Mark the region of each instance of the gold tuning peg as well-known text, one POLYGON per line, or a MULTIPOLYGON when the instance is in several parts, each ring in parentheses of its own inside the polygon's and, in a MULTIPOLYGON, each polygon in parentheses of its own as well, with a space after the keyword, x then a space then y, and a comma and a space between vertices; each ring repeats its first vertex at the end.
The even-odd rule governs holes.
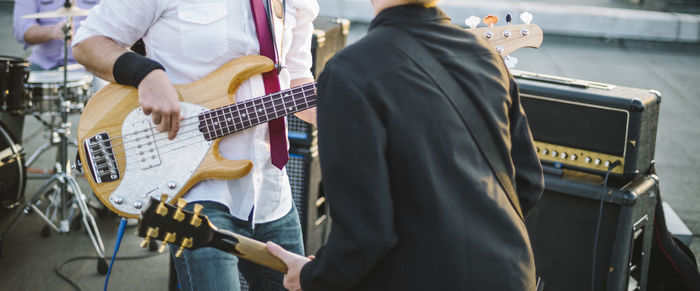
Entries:
POLYGON ((146 236, 144 240, 140 245, 142 248, 146 248, 150 242, 150 239, 153 238, 158 237, 158 232, 159 232, 158 228, 151 228, 149 227, 146 233, 146 236))
POLYGON ((200 226, 202 221, 201 218, 199 218, 200 213, 203 208, 203 206, 199 204, 195 204, 194 207, 194 214, 190 222, 190 224, 193 226, 198 227, 200 226))
POLYGON ((167 194, 162 194, 161 196, 161 200, 155 212, 159 215, 164 216, 166 216, 168 212, 168 210, 165 204, 167 202, 168 196, 167 194))
POLYGON ((186 206, 187 202, 183 199, 182 198, 178 198, 177 203, 177 207, 178 207, 173 216, 173 219, 179 222, 180 222, 185 219, 185 215, 182 211, 182 209, 186 206))
POLYGON ((168 243, 172 243, 175 241, 176 237, 175 233, 166 233, 165 238, 164 236, 163 242, 159 249, 159 253, 163 253, 165 248, 168 243))
POLYGON ((191 248, 193 245, 193 239, 191 238, 187 238, 183 239, 182 243, 175 255, 177 257, 181 257, 183 252, 184 248, 191 248))
POLYGON ((488 26, 491 27, 495 25, 498 21, 498 17, 490 14, 490 15, 487 16, 483 18, 483 22, 488 26))

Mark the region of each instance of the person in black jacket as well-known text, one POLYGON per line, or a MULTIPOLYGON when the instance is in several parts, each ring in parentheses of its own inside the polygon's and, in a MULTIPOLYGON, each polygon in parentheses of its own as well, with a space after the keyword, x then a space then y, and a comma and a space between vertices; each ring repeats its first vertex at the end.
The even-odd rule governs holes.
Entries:
POLYGON ((266 245, 269 251, 283 260, 290 267, 285 278, 285 288, 296 290, 534 290, 536 285, 534 259, 525 225, 518 209, 519 203, 525 216, 544 191, 542 171, 516 85, 502 60, 486 41, 449 22, 449 18, 430 1, 416 0, 372 0, 376 15, 365 37, 338 53, 326 66, 319 80, 318 124, 319 154, 324 187, 332 218, 331 230, 326 245, 311 259, 289 253, 272 243, 266 245), (390 36, 376 32, 383 27, 393 27, 406 32, 427 48, 430 55, 412 56, 416 58, 435 58, 456 80, 464 93, 451 98, 473 98, 484 118, 478 123, 495 133, 498 150, 506 157, 504 168, 517 190, 517 204, 511 201, 457 111, 427 73, 396 49, 390 36))

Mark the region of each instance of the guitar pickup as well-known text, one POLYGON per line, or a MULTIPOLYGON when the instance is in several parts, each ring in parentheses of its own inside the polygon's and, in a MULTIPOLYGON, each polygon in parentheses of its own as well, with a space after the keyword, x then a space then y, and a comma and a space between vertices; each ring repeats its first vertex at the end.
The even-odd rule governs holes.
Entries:
POLYGON ((120 175, 111 140, 108 133, 100 133, 85 140, 84 147, 86 150, 86 155, 87 163, 89 167, 91 176, 96 183, 100 183, 111 182, 119 179, 120 175))

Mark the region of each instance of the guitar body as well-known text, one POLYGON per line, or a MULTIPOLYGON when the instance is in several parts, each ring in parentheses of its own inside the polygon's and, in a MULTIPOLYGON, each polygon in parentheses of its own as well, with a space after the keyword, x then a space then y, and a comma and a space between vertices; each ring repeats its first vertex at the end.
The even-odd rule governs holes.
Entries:
POLYGON ((207 110, 235 103, 235 93, 239 85, 252 76, 269 71, 274 68, 272 60, 261 56, 244 56, 231 61, 200 80, 187 84, 174 86, 180 97, 183 118, 177 137, 173 140, 167 139, 167 133, 161 133, 156 130, 151 117, 144 114, 139 106, 137 88, 109 83, 89 100, 80 119, 78 130, 79 155, 86 177, 97 197, 111 210, 125 217, 136 218, 152 197, 160 198, 162 194, 167 194, 170 201, 183 195, 198 182, 207 179, 236 179, 247 175, 253 167, 250 160, 228 160, 222 157, 218 151, 219 140, 207 141, 202 137, 197 116, 207 110))

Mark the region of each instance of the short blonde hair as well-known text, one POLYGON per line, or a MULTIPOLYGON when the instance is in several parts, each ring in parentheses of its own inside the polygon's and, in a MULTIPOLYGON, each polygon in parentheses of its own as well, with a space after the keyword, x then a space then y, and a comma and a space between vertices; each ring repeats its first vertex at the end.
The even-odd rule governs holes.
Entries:
POLYGON ((437 3, 441 0, 406 0, 406 3, 409 4, 418 4, 422 5, 426 7, 432 7, 437 5, 437 3))

